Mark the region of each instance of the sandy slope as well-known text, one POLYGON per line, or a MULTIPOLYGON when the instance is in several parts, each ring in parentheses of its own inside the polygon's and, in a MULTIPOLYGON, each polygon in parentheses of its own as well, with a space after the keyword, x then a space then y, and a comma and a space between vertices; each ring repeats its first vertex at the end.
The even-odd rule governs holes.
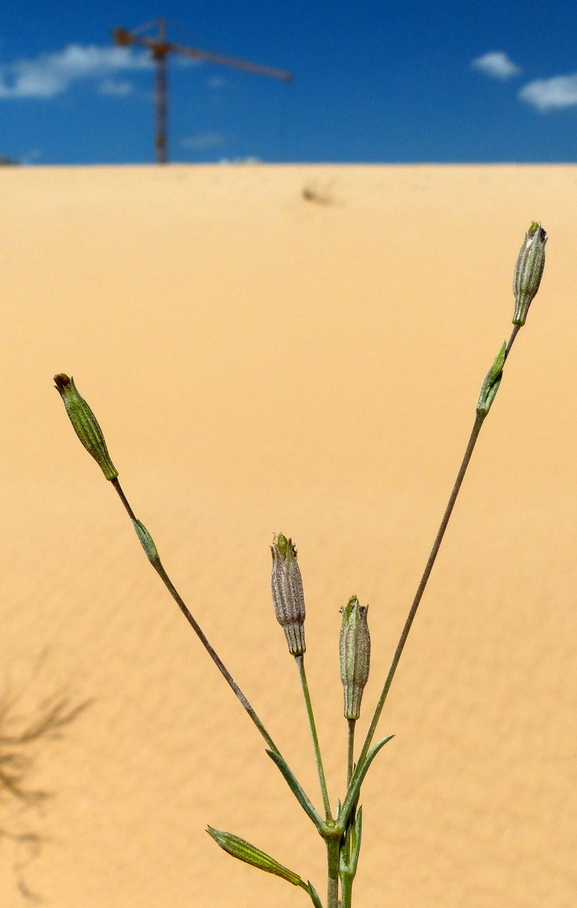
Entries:
MULTIPOLYGON (((374 702, 466 442, 481 381, 510 328, 512 267, 525 229, 537 217, 550 233, 544 285, 514 350, 383 717, 381 731, 397 733, 376 762, 365 788, 365 845, 355 904, 360 908, 574 908, 577 901, 577 765, 576 270, 577 169, 573 167, 295 167, 157 167, 0 170, 2 356, 0 483, 3 531, 1 671, 4 690, 24 693, 22 711, 65 684, 73 698, 95 700, 64 738, 39 752, 35 783, 56 793, 40 813, 1 821, 39 830, 50 839, 26 872, 27 882, 57 908, 280 908, 307 903, 305 894, 232 861, 203 832, 206 822, 250 839, 323 887, 323 844, 291 798, 257 735, 151 571, 114 494, 73 434, 50 378, 58 370, 71 373, 99 416, 128 495, 154 537, 178 586, 313 797, 319 799, 296 676, 270 605, 268 546, 276 529, 292 535, 298 543, 307 599, 308 668, 333 798, 342 791, 346 745, 336 647, 340 606, 353 591, 370 604, 374 658, 364 717, 374 702), (305 201, 304 188, 329 202, 305 201)), ((12 874, 13 845, 0 839, 0 897, 5 908, 22 905, 12 874)))

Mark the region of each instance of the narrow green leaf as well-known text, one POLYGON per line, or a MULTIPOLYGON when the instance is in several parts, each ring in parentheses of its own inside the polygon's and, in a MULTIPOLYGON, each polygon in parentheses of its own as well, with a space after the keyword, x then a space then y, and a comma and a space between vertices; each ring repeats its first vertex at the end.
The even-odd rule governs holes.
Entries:
POLYGON ((338 818, 339 824, 342 824, 345 828, 350 814, 359 797, 361 786, 372 762, 382 747, 392 739, 395 735, 389 735, 377 743, 368 754, 363 764, 354 775, 344 801, 342 813, 338 818))
POLYGON ((354 846, 351 858, 351 867, 353 874, 356 874, 360 851, 362 836, 362 805, 358 810, 355 820, 355 831, 354 846))
POLYGON ((282 865, 267 854, 243 839, 231 833, 221 831, 208 826, 207 831, 222 849, 232 856, 259 869, 277 876, 289 882, 295 886, 302 886, 304 889, 306 885, 300 876, 282 865))
POLYGON ((346 841, 341 848, 340 855, 340 871, 341 878, 348 877, 351 881, 356 876, 361 844, 362 832, 362 807, 359 807, 358 811, 353 821, 347 830, 346 837, 346 841))
POLYGON ((283 757, 277 752, 267 749, 266 752, 279 769, 297 800, 305 812, 316 826, 320 833, 325 824, 312 803, 303 790, 283 757))
POLYGON ((316 890, 310 881, 307 881, 307 890, 310 896, 312 902, 315 908, 323 908, 323 906, 319 896, 316 890))
POLYGON ((159 564, 160 561, 157 548, 152 537, 144 525, 140 520, 133 519, 133 525, 142 546, 151 564, 155 565, 159 564))
POLYGON ((477 408, 478 415, 486 416, 492 404, 500 385, 506 356, 506 343, 504 342, 496 358, 483 383, 479 397, 477 408))

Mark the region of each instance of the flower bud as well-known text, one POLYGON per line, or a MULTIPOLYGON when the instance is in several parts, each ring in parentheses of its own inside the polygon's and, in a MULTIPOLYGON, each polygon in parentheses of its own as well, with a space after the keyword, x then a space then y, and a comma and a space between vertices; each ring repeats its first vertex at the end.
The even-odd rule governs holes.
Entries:
POLYGON ((303 654, 306 650, 304 630, 305 610, 304 596, 301 573, 297 561, 297 551, 291 540, 280 534, 274 540, 271 549, 273 563, 271 577, 271 584, 273 603, 277 619, 283 628, 290 653, 295 656, 303 654))
POLYGON ((118 472, 115 468, 110 458, 102 431, 97 420, 87 402, 81 397, 76 388, 73 379, 65 374, 59 374, 54 377, 55 385, 61 396, 70 419, 76 433, 84 447, 94 458, 102 469, 107 480, 113 480, 118 476, 118 472))
POLYGON ((340 636, 340 672, 344 690, 344 714, 347 719, 358 719, 360 715, 360 709, 363 692, 368 679, 370 666, 370 636, 368 626, 368 606, 362 608, 356 596, 352 596, 345 607, 341 607, 342 621, 340 636))
POLYGON ((233 857, 267 872, 280 877, 296 886, 307 888, 300 876, 282 865, 267 854, 243 839, 231 833, 218 830, 208 826, 206 831, 220 847, 233 857))
POLYGON ((513 284, 513 290, 515 298, 515 305, 513 323, 520 326, 524 325, 530 305, 539 288, 545 264, 545 245, 547 241, 547 234, 539 222, 533 222, 528 230, 516 261, 513 284))

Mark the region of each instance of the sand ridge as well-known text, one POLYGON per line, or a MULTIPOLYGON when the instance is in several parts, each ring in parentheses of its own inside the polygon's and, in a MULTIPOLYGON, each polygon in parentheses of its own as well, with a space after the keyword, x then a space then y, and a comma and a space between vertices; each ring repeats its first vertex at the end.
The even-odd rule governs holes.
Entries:
MULTIPOLYGON (((292 535, 298 546, 307 603, 308 670, 333 799, 342 792, 346 743, 337 655, 339 608, 353 592, 370 605, 374 663, 360 725, 366 723, 426 558, 468 435, 481 382, 511 325, 513 263, 528 224, 538 218, 550 233, 545 276, 487 422, 380 727, 397 735, 380 755, 365 786, 365 838, 355 904, 441 908, 568 908, 575 904, 577 664, 575 469, 577 410, 574 247, 577 171, 574 166, 171 166, 167 167, 19 168, 0 170, 0 302, 5 370, 1 400, 0 487, 3 519, 2 676, 31 703, 59 685, 95 702, 62 739, 39 755, 37 780, 56 795, 31 822, 50 839, 26 873, 31 886, 58 908, 120 908, 293 906, 306 895, 231 860, 204 834, 206 823, 244 836, 323 889, 323 845, 290 796, 257 735, 152 572, 112 490, 76 441, 52 382, 54 372, 70 372, 102 422, 112 455, 137 514, 151 530, 175 582, 317 803, 319 798, 297 678, 270 604, 268 547, 276 530, 292 535)), ((11 843, 2 841, 0 894, 6 908, 23 904, 13 882, 11 843)))

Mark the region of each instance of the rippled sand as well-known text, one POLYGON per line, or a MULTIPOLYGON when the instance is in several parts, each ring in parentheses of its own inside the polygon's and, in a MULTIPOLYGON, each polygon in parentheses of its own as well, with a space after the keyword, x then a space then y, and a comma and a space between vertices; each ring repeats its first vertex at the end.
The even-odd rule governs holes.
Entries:
MULTIPOLYGON (((550 234, 544 283, 509 361, 382 718, 382 732, 397 734, 378 757, 364 788, 365 837, 354 908, 573 908, 577 899, 577 563, 576 168, 569 166, 254 166, 1 169, 0 298, 3 374, 0 402, 0 492, 2 507, 2 686, 9 694, 23 693, 23 713, 53 690, 95 701, 60 740, 39 749, 34 783, 55 796, 27 819, 0 811, 0 826, 36 829, 49 839, 25 871, 26 883, 56 908, 283 908, 306 903, 306 894, 230 859, 204 834, 206 823, 248 838, 324 890, 323 844, 290 795, 256 733, 147 563, 114 491, 76 441, 52 382, 54 372, 69 372, 99 417, 127 495, 153 535, 173 579, 316 803, 319 797, 297 677, 269 601, 270 544, 275 530, 291 535, 298 545, 307 603, 307 665, 333 801, 343 792, 346 743, 337 657, 339 606, 354 592, 370 607, 374 662, 359 732, 365 728, 438 524, 470 430, 480 385, 511 325, 513 264, 528 223, 539 218, 550 234)), ((22 906, 13 873, 14 844, 0 838, 0 903, 7 908, 22 906)))

